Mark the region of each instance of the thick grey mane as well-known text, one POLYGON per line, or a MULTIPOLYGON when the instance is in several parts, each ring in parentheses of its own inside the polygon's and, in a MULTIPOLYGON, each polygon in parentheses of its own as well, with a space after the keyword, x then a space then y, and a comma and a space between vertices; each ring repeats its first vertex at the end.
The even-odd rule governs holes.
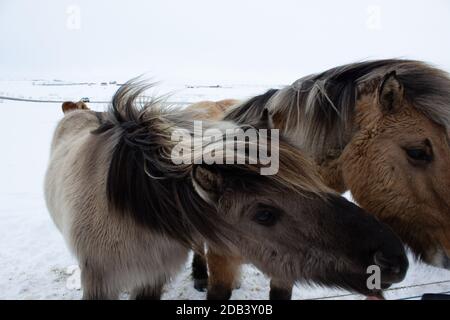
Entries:
POLYGON ((251 123, 256 114, 260 114, 265 107, 269 110, 275 122, 279 119, 283 125, 282 130, 284 135, 292 140, 296 145, 309 152, 316 157, 326 156, 325 152, 342 150, 349 141, 352 135, 354 110, 359 93, 377 89, 379 83, 388 72, 395 70, 405 90, 405 95, 412 105, 436 123, 450 127, 450 78, 446 72, 419 61, 395 59, 388 59, 353 63, 337 67, 318 74, 309 75, 296 81, 291 85, 280 90, 272 90, 263 95, 253 98, 234 108, 228 114, 225 118, 242 123, 251 123))

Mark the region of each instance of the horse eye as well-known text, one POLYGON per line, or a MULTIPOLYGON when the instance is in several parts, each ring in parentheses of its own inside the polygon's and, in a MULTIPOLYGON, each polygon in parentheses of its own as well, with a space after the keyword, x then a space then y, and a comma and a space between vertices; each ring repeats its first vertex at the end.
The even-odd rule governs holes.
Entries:
POLYGON ((417 148, 412 148, 410 149, 406 149, 406 152, 409 158, 414 161, 417 162, 427 162, 425 163, 431 162, 432 158, 432 156, 426 151, 428 150, 417 148))
POLYGON ((255 214, 254 219, 257 223, 266 226, 272 226, 277 222, 278 218, 278 217, 277 213, 267 209, 262 209, 264 210, 260 210, 255 214))

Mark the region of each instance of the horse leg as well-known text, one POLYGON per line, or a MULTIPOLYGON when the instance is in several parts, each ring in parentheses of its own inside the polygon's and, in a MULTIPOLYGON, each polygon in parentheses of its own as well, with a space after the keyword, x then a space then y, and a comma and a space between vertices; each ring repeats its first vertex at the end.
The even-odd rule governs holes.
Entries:
POLYGON ((139 300, 159 300, 161 299, 162 291, 164 285, 164 281, 158 281, 158 282, 152 285, 145 285, 134 289, 131 295, 130 299, 139 300))
POLYGON ((200 253, 194 252, 194 255, 192 263, 192 275, 194 282, 194 288, 197 290, 202 292, 206 290, 208 283, 208 275, 206 259, 205 258, 204 253, 200 253))
POLYGON ((285 281, 279 279, 273 278, 272 278, 270 282, 270 300, 290 300, 292 296, 292 283, 288 283, 285 281))
POLYGON ((117 299, 119 294, 118 290, 111 287, 106 280, 104 272, 102 272, 100 268, 96 268, 85 263, 81 271, 81 279, 83 290, 83 300, 108 300, 117 299))
POLYGON ((239 273, 241 262, 241 258, 237 257, 224 256, 216 253, 212 250, 208 250, 207 255, 207 259, 209 271, 209 282, 207 296, 207 300, 227 300, 231 297, 232 291, 239 273))

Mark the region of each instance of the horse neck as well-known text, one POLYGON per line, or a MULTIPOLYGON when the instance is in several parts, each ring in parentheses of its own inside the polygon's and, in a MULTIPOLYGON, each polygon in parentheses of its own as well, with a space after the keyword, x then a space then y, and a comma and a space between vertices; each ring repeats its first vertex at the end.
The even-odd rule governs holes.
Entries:
POLYGON ((323 143, 326 144, 319 147, 317 143, 312 143, 305 138, 305 130, 309 129, 301 126, 297 128, 288 130, 287 131, 286 126, 282 121, 274 125, 275 128, 280 130, 281 135, 292 144, 304 152, 320 165, 323 162, 338 159, 341 155, 345 148, 352 139, 357 129, 357 123, 352 121, 347 129, 349 131, 345 135, 345 139, 338 143, 330 142, 325 138, 323 143))
MULTIPOLYGON (((336 119, 332 126, 327 126, 325 122, 321 123, 321 121, 326 120, 325 116, 315 115, 313 119, 309 119, 305 114, 305 106, 300 107, 295 103, 291 102, 287 105, 297 111, 293 113, 287 112, 288 108, 280 108, 285 112, 275 113, 273 120, 273 124, 275 128, 280 129, 281 134, 297 147, 307 153, 318 163, 339 158, 347 145, 351 142, 357 132, 367 126, 367 121, 371 122, 376 115, 375 109, 376 105, 376 96, 380 79, 374 79, 360 84, 354 87, 355 93, 354 102, 348 105, 348 109, 337 107, 343 113, 336 119), (315 134, 319 131, 321 135, 315 134)), ((327 105, 323 107, 331 108, 331 106, 327 105)))
MULTIPOLYGON (((303 142, 299 147, 312 157, 315 162, 318 166, 318 169, 326 185, 340 193, 343 193, 348 190, 342 175, 342 156, 347 147, 362 130, 367 130, 371 128, 377 116, 376 107, 378 82, 372 82, 357 89, 356 99, 353 114, 346 126, 347 130, 340 144, 331 144, 323 148, 316 149, 314 145, 303 142)), ((296 137, 292 137, 294 141, 296 137)))
POLYGON ((279 129, 282 136, 292 144, 304 152, 304 154, 310 156, 317 165, 317 168, 325 183, 329 187, 341 193, 347 190, 342 176, 340 159, 347 145, 351 142, 359 128, 356 109, 349 109, 353 114, 335 119, 335 126, 328 126, 323 122, 319 122, 327 119, 316 116, 311 120, 305 114, 306 105, 298 105, 299 100, 293 99, 294 95, 290 92, 290 97, 282 99, 287 96, 286 91, 281 93, 281 97, 276 97, 270 102, 268 107, 272 109, 272 124, 274 128, 279 129))

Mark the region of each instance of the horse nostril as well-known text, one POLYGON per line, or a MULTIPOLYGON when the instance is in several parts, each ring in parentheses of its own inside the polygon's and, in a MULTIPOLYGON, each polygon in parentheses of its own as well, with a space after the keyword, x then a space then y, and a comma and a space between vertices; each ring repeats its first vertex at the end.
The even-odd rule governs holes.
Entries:
POLYGON ((402 270, 400 266, 400 262, 396 259, 391 259, 386 257, 381 251, 377 251, 374 255, 374 263, 380 267, 382 271, 388 272, 392 274, 399 275, 402 271, 402 270))

